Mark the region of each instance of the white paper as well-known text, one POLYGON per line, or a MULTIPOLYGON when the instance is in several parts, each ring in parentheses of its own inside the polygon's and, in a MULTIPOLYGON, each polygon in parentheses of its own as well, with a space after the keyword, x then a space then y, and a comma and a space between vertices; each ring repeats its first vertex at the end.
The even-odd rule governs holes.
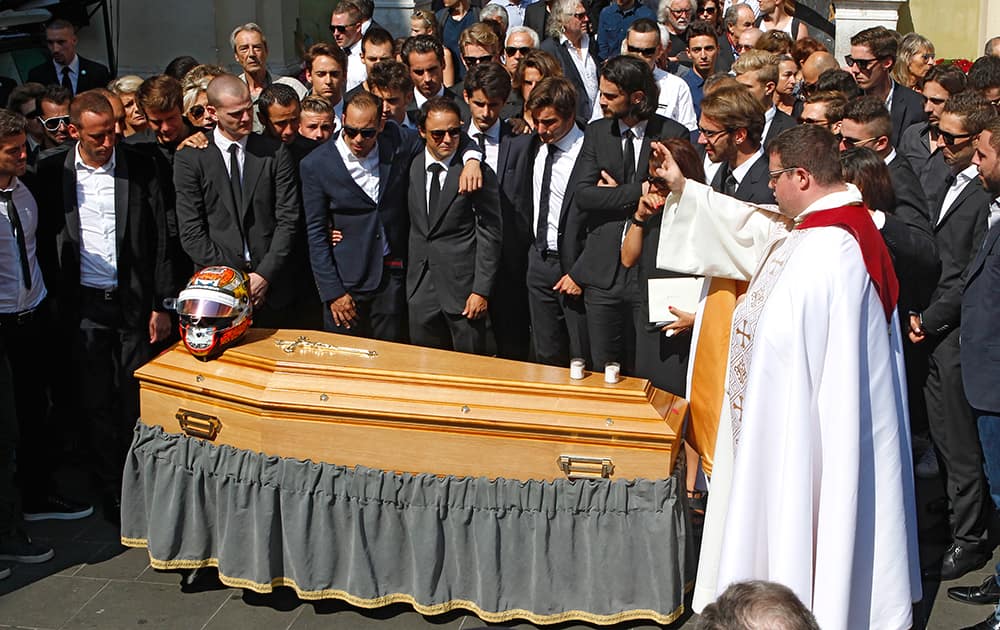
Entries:
POLYGON ((651 323, 656 322, 673 322, 678 318, 671 313, 668 307, 672 306, 680 310, 692 313, 696 313, 701 295, 704 278, 698 277, 696 278, 674 278, 648 279, 648 286, 649 319, 651 323))

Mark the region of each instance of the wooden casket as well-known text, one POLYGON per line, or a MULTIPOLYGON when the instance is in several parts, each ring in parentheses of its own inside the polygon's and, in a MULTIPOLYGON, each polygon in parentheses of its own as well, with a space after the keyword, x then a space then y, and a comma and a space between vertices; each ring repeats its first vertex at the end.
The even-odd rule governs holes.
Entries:
POLYGON ((156 569, 217 567, 223 584, 263 592, 287 585, 302 599, 336 598, 368 609, 404 601, 426 616, 465 608, 489 623, 523 619, 542 624, 578 621, 607 625, 635 619, 669 623, 681 615, 695 564, 685 505, 683 458, 678 458, 687 401, 632 377, 607 385, 601 372, 573 381, 565 369, 314 332, 254 330, 215 360, 199 361, 178 344, 138 370, 142 416, 125 465, 122 500, 122 544, 147 548, 156 569))

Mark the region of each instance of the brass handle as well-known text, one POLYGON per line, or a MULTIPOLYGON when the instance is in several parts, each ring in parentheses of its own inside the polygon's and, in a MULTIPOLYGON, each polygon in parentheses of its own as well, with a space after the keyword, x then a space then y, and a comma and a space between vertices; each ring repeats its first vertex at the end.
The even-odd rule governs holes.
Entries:
POLYGON ((198 438, 214 441, 222 427, 221 421, 216 417, 192 411, 181 409, 178 410, 175 416, 179 423, 181 428, 187 435, 198 438))
POLYGON ((614 463, 609 457, 596 457, 565 455, 560 455, 558 464, 563 473, 570 479, 608 478, 614 473, 614 463))

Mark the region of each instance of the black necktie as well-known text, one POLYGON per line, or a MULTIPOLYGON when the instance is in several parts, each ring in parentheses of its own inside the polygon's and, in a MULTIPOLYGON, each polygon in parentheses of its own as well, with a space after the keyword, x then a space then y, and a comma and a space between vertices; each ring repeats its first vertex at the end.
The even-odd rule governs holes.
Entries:
POLYGON ((239 212, 242 207, 242 187, 241 174, 238 157, 239 147, 238 143, 231 143, 228 149, 230 156, 230 182, 235 208, 239 212))
POLYGON ((631 129, 627 129, 624 134, 625 140, 623 155, 624 165, 624 180, 621 184, 631 183, 635 178, 635 152, 633 140, 635 136, 631 129))
POLYGON ((476 134, 480 150, 485 158, 486 152, 486 133, 480 132, 476 134))
POLYGON ((731 170, 726 177, 724 182, 723 191, 726 195, 731 196, 735 196, 736 192, 738 188, 738 182, 731 170))
POLYGON ((62 68, 62 76, 61 85, 72 93, 73 93, 72 83, 70 77, 71 69, 67 66, 62 68))
POLYGON ((549 210, 551 194, 551 182, 553 165, 556 154, 559 150, 554 144, 547 144, 548 150, 544 164, 540 190, 538 218, 536 226, 536 237, 535 244, 537 249, 541 252, 548 249, 548 242, 547 238, 549 210))
POLYGON ((428 215, 437 208, 440 198, 441 188, 440 175, 444 170, 443 166, 437 163, 433 163, 427 167, 431 174, 431 178, 428 205, 428 215))
POLYGON ((19 256, 23 282, 26 289, 30 290, 32 285, 31 276, 25 239, 23 225, 20 219, 19 214, 12 198, 12 191, 8 190, 0 190, 0 199, 6 202, 8 215, 14 236, 17 244, 19 256))

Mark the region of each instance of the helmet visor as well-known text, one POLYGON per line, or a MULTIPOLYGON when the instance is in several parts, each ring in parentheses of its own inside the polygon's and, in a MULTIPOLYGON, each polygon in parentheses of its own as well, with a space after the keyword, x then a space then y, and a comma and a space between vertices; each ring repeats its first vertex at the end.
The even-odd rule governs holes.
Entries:
POLYGON ((194 320, 213 319, 231 317, 236 313, 237 301, 235 297, 211 290, 193 288, 182 291, 177 300, 177 311, 179 315, 194 320))

